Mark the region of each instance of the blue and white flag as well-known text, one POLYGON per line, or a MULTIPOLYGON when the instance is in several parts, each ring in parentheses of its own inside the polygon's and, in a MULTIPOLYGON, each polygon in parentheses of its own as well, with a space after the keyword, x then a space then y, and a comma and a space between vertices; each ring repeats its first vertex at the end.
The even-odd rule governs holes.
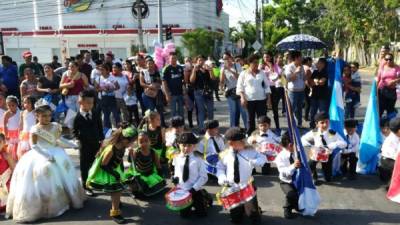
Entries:
POLYGON ((297 128, 289 97, 286 90, 285 91, 286 106, 287 112, 286 114, 288 122, 288 130, 291 141, 294 145, 296 150, 296 154, 301 163, 301 168, 297 169, 293 177, 293 183, 297 190, 299 195, 298 205, 299 209, 303 215, 308 216, 313 216, 317 211, 320 204, 320 196, 313 182, 310 168, 309 167, 306 153, 302 144, 298 128, 297 128))
MULTIPOLYGON (((341 68, 342 66, 340 60, 336 60, 335 73, 335 78, 332 91, 331 101, 329 109, 330 125, 330 129, 334 130, 346 140, 344 132, 344 114, 345 114, 343 97, 342 82, 341 74, 342 72, 341 68)), ((332 153, 333 160, 332 165, 332 171, 333 175, 341 174, 340 167, 340 154, 341 149, 334 149, 332 153)))
POLYGON ((378 107, 377 98, 377 87, 375 79, 371 89, 369 101, 367 108, 363 126, 363 130, 361 135, 360 142, 359 158, 357 168, 357 172, 363 174, 375 174, 378 161, 378 156, 382 142, 381 130, 380 128, 378 107))

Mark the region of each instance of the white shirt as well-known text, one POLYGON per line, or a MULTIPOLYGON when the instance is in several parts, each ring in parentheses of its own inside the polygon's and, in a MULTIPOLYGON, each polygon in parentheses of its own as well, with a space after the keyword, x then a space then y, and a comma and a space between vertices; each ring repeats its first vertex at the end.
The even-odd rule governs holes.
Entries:
POLYGON ((269 129, 264 133, 266 134, 269 135, 266 137, 261 135, 265 134, 262 132, 258 130, 254 133, 247 139, 248 143, 252 145, 254 141, 258 144, 265 143, 266 143, 280 144, 280 140, 282 139, 269 129))
MULTIPOLYGON (((250 148, 239 151, 238 156, 239 165, 240 183, 241 184, 247 185, 252 178, 252 170, 257 166, 263 166, 267 160, 265 155, 261 154, 253 149, 250 148)), ((230 147, 220 154, 220 159, 217 165, 217 170, 218 184, 223 185, 226 181, 231 185, 235 185, 234 180, 234 166, 235 154, 233 149, 230 147)))
POLYGON ((308 147, 312 146, 319 147, 326 147, 330 150, 329 155, 333 150, 337 148, 344 149, 347 145, 346 141, 337 133, 333 134, 329 132, 329 130, 322 132, 318 129, 317 131, 316 129, 308 132, 300 138, 304 147, 308 147), (328 146, 324 146, 321 136, 322 134, 328 146))
MULTIPOLYGON (((205 157, 212 155, 218 154, 217 150, 215 149, 213 141, 209 135, 210 134, 206 133, 197 146, 197 151, 203 154, 204 156, 204 151, 206 151, 205 157)), ((225 142, 223 137, 219 135, 217 136, 214 137, 214 138, 219 148, 220 152, 224 151, 225 149, 225 142)))
MULTIPOLYGON (((288 150, 284 148, 282 150, 277 156, 275 160, 279 173, 279 179, 284 182, 287 183, 292 183, 292 176, 296 169, 293 164, 290 163, 290 158, 291 152, 288 150)), ((294 152, 292 158, 295 159, 294 152)))
POLYGON ((400 138, 397 136, 392 132, 388 136, 383 143, 381 150, 382 152, 382 157, 389 158, 395 160, 396 160, 398 152, 399 152, 400 144, 400 138))
POLYGON ((101 72, 97 69, 96 68, 92 70, 90 78, 93 85, 96 81, 96 83, 99 83, 99 80, 101 76, 101 72))
POLYGON ((301 72, 297 74, 296 73, 297 79, 293 81, 290 80, 290 76, 296 71, 297 67, 294 63, 293 61, 292 63, 286 66, 285 68, 285 72, 284 72, 288 82, 287 86, 289 91, 299 92, 304 90, 305 86, 305 71, 303 66, 301 66, 301 72))
MULTIPOLYGON (((359 144, 360 140, 359 135, 355 132, 354 134, 350 135, 349 136, 347 141, 350 143, 342 150, 342 154, 345 153, 354 153, 358 154, 359 148, 359 144)), ((344 133, 346 136, 346 140, 347 138, 347 132, 345 128, 344 133)))
MULTIPOLYGON (((105 88, 107 87, 111 89, 115 89, 115 85, 117 82, 117 81, 114 76, 110 74, 107 78, 100 76, 100 79, 95 81, 97 82, 100 87, 101 88, 105 88)), ((111 91, 107 92, 108 91, 99 91, 100 95, 102 96, 106 95, 107 96, 115 96, 115 91, 111 91)))
POLYGON ((92 119, 92 112, 91 111, 87 112, 84 111, 80 109, 79 111, 82 116, 86 119, 87 118, 87 114, 88 114, 90 119, 92 119))
POLYGON ((124 96, 124 100, 126 105, 128 106, 137 105, 137 98, 135 93, 133 92, 131 92, 131 95, 128 95, 127 91, 124 96))
POLYGON ((239 95, 243 92, 245 96, 247 101, 266 100, 267 96, 271 91, 269 85, 269 81, 267 76, 261 69, 254 77, 252 74, 249 70, 246 70, 241 72, 238 79, 237 84, 236 94, 239 95), (263 88, 263 84, 264 82, 264 86, 263 88))
POLYGON ((114 92, 117 99, 122 99, 127 89, 127 87, 129 83, 129 81, 126 75, 122 74, 119 76, 114 76, 115 80, 117 80, 118 84, 120 88, 114 92))
POLYGON ((192 153, 189 154, 189 177, 187 181, 183 183, 183 173, 186 157, 183 153, 178 154, 173 160, 174 170, 174 176, 179 178, 179 183, 177 187, 188 191, 192 188, 197 191, 201 189, 204 184, 208 181, 208 177, 206 167, 204 162, 200 156, 196 156, 192 153))

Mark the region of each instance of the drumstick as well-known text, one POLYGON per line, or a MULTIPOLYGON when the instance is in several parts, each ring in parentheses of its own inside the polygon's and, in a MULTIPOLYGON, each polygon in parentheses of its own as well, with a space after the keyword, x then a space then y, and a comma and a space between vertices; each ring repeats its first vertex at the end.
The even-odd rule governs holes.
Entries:
POLYGON ((135 201, 136 205, 138 205, 142 212, 143 213, 145 213, 145 209, 144 208, 139 202, 134 195, 130 192, 128 193, 131 198, 135 201))

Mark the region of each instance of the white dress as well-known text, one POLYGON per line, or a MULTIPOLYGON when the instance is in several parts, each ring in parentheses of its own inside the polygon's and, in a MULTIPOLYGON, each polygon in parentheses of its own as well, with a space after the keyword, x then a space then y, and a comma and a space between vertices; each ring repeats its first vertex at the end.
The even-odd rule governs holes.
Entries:
POLYGON ((48 132, 41 129, 36 125, 32 127, 31 134, 36 134, 38 138, 36 146, 32 150, 27 152, 19 161, 14 171, 10 186, 10 191, 7 203, 6 216, 11 217, 18 222, 31 222, 41 218, 50 218, 59 216, 69 209, 70 207, 77 208, 83 207, 84 196, 84 192, 73 163, 62 147, 58 147, 61 130, 61 126, 53 122, 51 128, 48 132), (51 156, 55 158, 55 162, 50 162, 47 158, 51 156))

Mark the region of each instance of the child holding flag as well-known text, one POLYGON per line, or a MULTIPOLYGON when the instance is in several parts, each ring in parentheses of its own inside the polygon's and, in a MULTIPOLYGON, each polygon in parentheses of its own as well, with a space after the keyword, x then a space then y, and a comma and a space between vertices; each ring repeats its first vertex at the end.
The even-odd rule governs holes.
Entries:
POLYGON ((293 208, 298 211, 298 201, 299 197, 298 192, 293 183, 292 178, 297 168, 301 168, 301 162, 297 159, 295 159, 294 152, 294 147, 293 143, 291 143, 288 131, 282 135, 281 140, 281 144, 283 148, 281 152, 280 152, 275 160, 277 167, 279 172, 280 186, 282 190, 285 195, 285 203, 283 207, 284 209, 284 217, 287 219, 291 219, 295 216, 292 212, 293 208))

